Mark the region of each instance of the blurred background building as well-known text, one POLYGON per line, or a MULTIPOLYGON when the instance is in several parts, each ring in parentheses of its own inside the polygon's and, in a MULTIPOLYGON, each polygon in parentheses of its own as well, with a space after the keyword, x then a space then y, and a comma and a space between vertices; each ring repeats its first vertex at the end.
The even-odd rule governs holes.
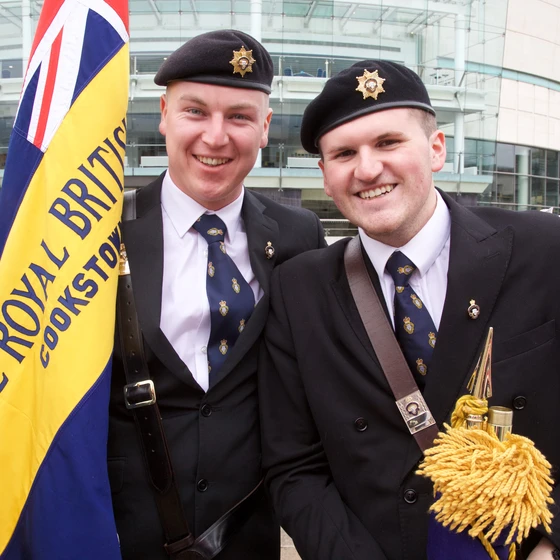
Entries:
MULTIPOLYGON (((256 165, 245 184, 287 204, 311 208, 322 218, 329 235, 343 235, 354 232, 324 193, 316 158, 303 151, 299 139, 302 112, 331 76, 359 59, 380 58, 402 63, 417 71, 426 84, 448 142, 448 156, 444 169, 436 175, 436 184, 466 205, 493 205, 519 210, 559 207, 560 95, 560 0, 130 0, 130 93, 125 176, 127 187, 143 186, 164 170, 167 162, 164 140, 158 132, 159 98, 163 90, 153 83, 154 74, 167 55, 192 36, 214 29, 237 28, 258 37, 272 55, 276 71, 270 103, 274 110, 268 147, 262 150, 256 165)), ((37 0, 0 0, 0 181, 29 51, 43 1, 37 0)))

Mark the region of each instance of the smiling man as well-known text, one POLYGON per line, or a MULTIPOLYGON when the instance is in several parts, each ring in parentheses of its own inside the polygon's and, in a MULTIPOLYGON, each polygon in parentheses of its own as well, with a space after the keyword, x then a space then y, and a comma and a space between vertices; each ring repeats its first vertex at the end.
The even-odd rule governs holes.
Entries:
POLYGON ((276 265, 301 252, 326 245, 318 217, 307 210, 284 207, 263 196, 246 190, 243 184, 256 159, 259 150, 267 145, 272 110, 268 107, 274 68, 269 54, 259 42, 243 32, 230 30, 205 33, 188 41, 165 61, 154 80, 167 89, 161 98, 160 132, 165 136, 170 168, 159 178, 136 193, 136 217, 123 222, 123 235, 131 277, 119 287, 120 332, 114 357, 108 455, 115 516, 124 560, 190 559, 259 560, 279 558, 279 529, 260 481, 262 477, 256 370, 260 338, 267 317, 269 276, 276 265))
MULTIPOLYGON (((416 74, 400 64, 370 60, 359 62, 329 80, 320 95, 305 109, 301 131, 302 144, 310 153, 320 154, 325 190, 345 216, 359 228, 357 256, 363 259, 369 276, 391 328, 418 387, 440 428, 449 418, 457 398, 464 394, 490 325, 494 330, 491 404, 514 408, 514 432, 530 437, 553 464, 553 473, 560 470, 560 450, 555 432, 544 427, 560 423, 560 349, 557 286, 560 275, 560 225, 557 217, 537 212, 510 212, 493 208, 465 208, 435 187, 432 174, 442 168, 446 158, 445 137, 439 129, 426 88, 416 74)), ((271 310, 267 324, 260 384, 263 455, 267 483, 277 513, 304 560, 426 560, 429 508, 434 498, 430 481, 415 474, 423 452, 407 428, 366 331, 357 305, 371 317, 369 300, 354 301, 343 259, 349 240, 343 240, 322 251, 313 251, 278 268, 271 279, 271 310)), ((552 535, 542 538, 543 529, 534 530, 524 544, 529 560, 553 560, 554 544, 560 545, 560 519, 555 519, 552 535)), ((406 414, 419 418, 420 398, 409 399, 406 414)), ((558 486, 552 491, 558 504, 560 493, 558 486)))

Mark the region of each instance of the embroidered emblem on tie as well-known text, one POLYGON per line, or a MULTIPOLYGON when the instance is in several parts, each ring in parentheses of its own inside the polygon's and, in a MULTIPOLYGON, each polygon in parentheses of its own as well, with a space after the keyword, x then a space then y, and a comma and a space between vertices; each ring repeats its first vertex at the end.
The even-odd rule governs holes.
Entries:
POLYGON ((418 309, 422 309, 422 301, 414 294, 413 294, 410 296, 414 304, 418 309))
POLYGON ((414 323, 412 323, 409 317, 405 317, 403 320, 404 326, 404 330, 409 334, 413 334, 414 332, 414 323))
POLYGON ((408 265, 407 265, 403 267, 400 267, 397 269, 400 275, 401 274, 409 275, 413 272, 414 268, 412 266, 408 265))
POLYGON ((233 278, 232 281, 232 289, 233 289, 235 293, 239 294, 241 289, 241 288, 236 278, 233 278))
POLYGON ((422 359, 420 358, 416 360, 417 367, 417 371, 422 375, 425 376, 427 372, 427 366, 424 364, 422 359))
POLYGON ((219 310, 220 314, 224 317, 228 314, 229 308, 227 305, 225 300, 223 300, 219 302, 219 310))
POLYGON ((245 326, 245 320, 243 319, 242 318, 238 327, 238 332, 240 333, 244 330, 245 326))
POLYGON ((208 274, 210 277, 214 277, 215 272, 215 268, 212 263, 213 262, 208 262, 208 274))
POLYGON ((228 349, 227 340, 223 339, 220 344, 219 348, 219 352, 223 355, 224 355, 227 353, 228 349))
POLYGON ((436 337, 435 333, 431 332, 429 333, 428 334, 430 347, 435 348, 436 341, 436 337))

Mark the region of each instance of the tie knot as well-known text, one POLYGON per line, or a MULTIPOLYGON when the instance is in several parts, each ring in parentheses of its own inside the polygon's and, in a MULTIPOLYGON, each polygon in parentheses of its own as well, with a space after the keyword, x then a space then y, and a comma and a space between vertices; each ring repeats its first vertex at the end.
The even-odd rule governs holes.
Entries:
POLYGON ((404 286, 408 285, 411 275, 416 269, 414 263, 400 251, 395 251, 387 261, 386 269, 393 279, 395 286, 404 286))
POLYGON ((193 228, 204 237, 208 244, 216 242, 223 242, 227 231, 225 223, 215 214, 204 214, 193 224, 193 228))

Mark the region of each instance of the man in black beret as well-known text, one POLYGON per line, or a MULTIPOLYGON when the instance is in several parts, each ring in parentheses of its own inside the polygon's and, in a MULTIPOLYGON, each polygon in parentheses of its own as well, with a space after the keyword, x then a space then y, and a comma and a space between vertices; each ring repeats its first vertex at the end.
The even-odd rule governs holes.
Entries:
MULTIPOLYGON (((560 466, 560 449, 554 427, 560 425, 560 352, 558 291, 560 240, 558 217, 536 212, 513 212, 492 208, 465 208, 434 186, 432 173, 441 170, 446 158, 445 135, 437 128, 435 113, 424 85, 414 71, 387 61, 368 60, 357 63, 331 79, 304 113, 301 134, 303 146, 311 153, 320 154, 325 191, 360 232, 356 240, 343 240, 322 251, 313 251, 276 269, 271 280, 271 309, 266 329, 260 384, 263 463, 267 472, 266 481, 276 512, 304 560, 426 560, 428 510, 434 498, 430 481, 415 474, 423 452, 403 419, 413 428, 427 424, 422 397, 440 429, 449 418, 458 397, 464 395, 490 325, 494 328, 491 404, 515 409, 513 431, 531 438, 552 464, 557 479, 560 466), (419 394, 407 390, 400 410, 364 325, 364 319, 374 334, 386 332, 381 349, 395 338, 399 344, 391 357, 402 355, 419 394), (344 260, 347 247, 373 285, 373 291, 354 300, 344 260), (377 294, 380 312, 371 311, 377 294)), ((544 529, 534 530, 524 544, 531 560, 552 560, 554 545, 560 545, 560 517, 556 516, 550 541, 543 537, 544 529)), ((552 491, 557 504, 560 499, 559 486, 552 491)))
POLYGON ((268 107, 274 68, 269 54, 257 40, 238 30, 209 32, 192 38, 165 60, 154 81, 167 88, 161 99, 160 131, 165 137, 170 167, 156 181, 136 192, 136 219, 129 219, 125 210, 122 234, 131 273, 119 287, 120 332, 114 354, 108 454, 114 510, 124 560, 191 559, 258 560, 279 558, 279 528, 260 482, 262 477, 256 371, 260 338, 267 317, 269 275, 275 266, 297 254, 326 244, 318 216, 306 210, 284 207, 261 195, 244 189, 243 182, 255 162, 259 149, 266 147, 272 110, 268 107))

